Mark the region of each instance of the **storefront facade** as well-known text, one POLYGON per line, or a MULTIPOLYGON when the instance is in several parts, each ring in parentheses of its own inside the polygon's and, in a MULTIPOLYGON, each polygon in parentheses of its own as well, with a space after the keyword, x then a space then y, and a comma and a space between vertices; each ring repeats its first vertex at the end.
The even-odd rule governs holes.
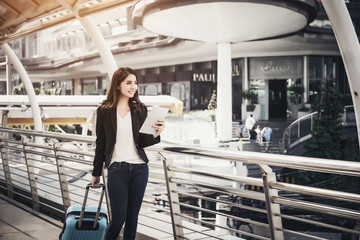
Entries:
MULTIPOLYGON (((297 118, 295 108, 310 104, 314 95, 327 88, 336 88, 337 92, 348 93, 349 90, 343 65, 340 56, 282 56, 280 57, 272 57, 240 58, 232 60, 232 97, 233 119, 235 121, 246 118, 247 112, 244 112, 242 93, 243 90, 249 90, 257 95, 254 104, 260 108, 259 120, 291 120, 297 118), (297 99, 289 89, 293 85, 302 86, 304 90, 303 94, 297 99), (245 61, 247 61, 248 71, 242 71, 245 67, 245 61)), ((139 74, 139 93, 146 95, 155 95, 164 94, 174 96, 184 102, 184 111, 202 110, 207 109, 213 93, 217 88, 217 61, 209 61, 207 62, 191 63, 187 64, 147 69, 141 69, 137 70, 139 74)))

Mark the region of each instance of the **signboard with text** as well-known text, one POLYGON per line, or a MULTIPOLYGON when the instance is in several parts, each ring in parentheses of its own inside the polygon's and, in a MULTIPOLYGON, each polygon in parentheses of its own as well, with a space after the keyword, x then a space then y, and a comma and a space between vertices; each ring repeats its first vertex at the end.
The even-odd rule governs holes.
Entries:
POLYGON ((303 78, 303 64, 302 57, 273 57, 271 58, 250 58, 250 64, 249 62, 250 70, 250 79, 274 79, 274 78, 278 79, 299 78, 303 78))

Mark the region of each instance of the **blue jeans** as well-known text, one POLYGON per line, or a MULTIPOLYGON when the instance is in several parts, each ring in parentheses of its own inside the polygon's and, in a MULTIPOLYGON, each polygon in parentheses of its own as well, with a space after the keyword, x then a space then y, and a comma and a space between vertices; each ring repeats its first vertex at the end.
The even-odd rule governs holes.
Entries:
POLYGON ((149 172, 148 166, 146 163, 142 164, 131 164, 124 162, 114 162, 108 169, 108 182, 107 184, 111 208, 112 218, 105 235, 105 240, 116 240, 125 222, 124 236, 123 240, 134 240, 136 236, 138 217, 147 183, 149 172))

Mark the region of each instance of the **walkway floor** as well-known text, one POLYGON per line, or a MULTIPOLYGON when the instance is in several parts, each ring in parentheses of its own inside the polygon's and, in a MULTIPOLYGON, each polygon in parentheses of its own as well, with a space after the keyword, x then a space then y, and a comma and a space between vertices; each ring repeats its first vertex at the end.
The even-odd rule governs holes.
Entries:
POLYGON ((56 226, 44 220, 37 216, 30 213, 25 210, 14 205, 0 198, 0 240, 36 240, 34 239, 43 240, 57 240, 60 233, 62 229, 58 226, 56 226))

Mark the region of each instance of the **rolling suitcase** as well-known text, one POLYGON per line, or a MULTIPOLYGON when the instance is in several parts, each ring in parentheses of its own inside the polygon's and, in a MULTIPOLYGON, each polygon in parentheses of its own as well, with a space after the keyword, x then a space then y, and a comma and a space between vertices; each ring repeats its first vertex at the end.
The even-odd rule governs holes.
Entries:
POLYGON ((105 184, 99 184, 102 188, 101 196, 98 207, 90 206, 86 206, 86 202, 88 197, 89 189, 91 188, 91 184, 87 184, 83 204, 82 206, 71 206, 67 209, 65 222, 61 233, 59 237, 60 240, 102 240, 104 236, 107 225, 107 213, 105 209, 101 207, 102 201, 104 195, 105 189, 105 184))

